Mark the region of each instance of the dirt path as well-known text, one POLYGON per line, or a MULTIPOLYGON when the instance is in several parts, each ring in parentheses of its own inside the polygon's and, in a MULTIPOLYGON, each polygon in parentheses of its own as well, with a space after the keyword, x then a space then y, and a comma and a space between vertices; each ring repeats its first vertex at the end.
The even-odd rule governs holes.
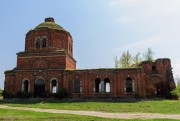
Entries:
POLYGON ((179 119, 180 121, 180 114, 165 114, 149 113, 109 113, 93 111, 80 111, 66 110, 62 110, 48 109, 32 108, 15 107, 6 106, 2 105, 0 105, 0 108, 7 109, 8 109, 25 110, 39 112, 55 113, 66 114, 74 114, 79 115, 94 116, 106 118, 110 118, 127 119, 160 119, 158 118, 163 119, 179 119))

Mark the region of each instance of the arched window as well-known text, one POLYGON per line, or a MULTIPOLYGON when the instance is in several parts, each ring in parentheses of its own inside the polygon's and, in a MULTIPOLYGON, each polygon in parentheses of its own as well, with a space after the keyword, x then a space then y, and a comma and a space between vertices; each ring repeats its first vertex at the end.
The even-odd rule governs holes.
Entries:
POLYGON ((58 80, 56 78, 52 78, 50 81, 50 92, 53 93, 57 93, 58 91, 58 80))
POLYGON ((35 42, 36 48, 40 48, 40 39, 41 41, 40 37, 37 37, 36 40, 36 44, 35 42))
POLYGON ((73 83, 74 83, 74 93, 80 93, 80 82, 79 78, 76 78, 73 83))
POLYGON ((26 79, 26 81, 24 81, 24 92, 28 92, 29 83, 26 79))
POLYGON ((129 77, 127 78, 126 79, 126 83, 125 81, 126 85, 126 92, 133 92, 133 80, 129 77))
POLYGON ((52 85, 51 92, 53 93, 57 93, 57 81, 56 80, 52 80, 51 85, 52 85))
POLYGON ((26 79, 22 81, 22 92, 29 92, 30 86, 29 80, 26 80, 26 79))
POLYGON ((95 93, 100 93, 101 91, 101 82, 99 78, 96 78, 95 81, 95 93))
POLYGON ((44 36, 42 39, 42 48, 46 48, 47 46, 47 37, 44 36))
POLYGON ((105 78, 104 83, 105 84, 104 87, 106 89, 104 89, 106 93, 109 93, 110 91, 110 79, 109 78, 105 78))

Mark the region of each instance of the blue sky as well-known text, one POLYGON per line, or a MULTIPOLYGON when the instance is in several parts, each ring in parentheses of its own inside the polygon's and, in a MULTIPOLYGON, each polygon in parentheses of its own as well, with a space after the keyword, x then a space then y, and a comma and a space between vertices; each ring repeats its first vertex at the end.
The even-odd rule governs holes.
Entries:
POLYGON ((122 52, 129 50, 132 54, 136 54, 138 52, 144 52, 149 47, 156 53, 155 58, 170 58, 172 62, 174 77, 180 76, 180 41, 180 0, 50 0, 32 0, 26 1, 18 0, 14 1, 6 0, 1 0, 0 7, 0 24, 1 28, 0 37, 1 46, 0 51, 0 87, 3 88, 4 78, 4 71, 12 69, 16 66, 16 53, 24 50, 25 36, 28 31, 44 21, 45 18, 49 17, 53 17, 58 24, 71 33, 74 43, 74 57, 77 61, 77 68, 109 68, 114 67, 114 56, 121 56, 122 52))

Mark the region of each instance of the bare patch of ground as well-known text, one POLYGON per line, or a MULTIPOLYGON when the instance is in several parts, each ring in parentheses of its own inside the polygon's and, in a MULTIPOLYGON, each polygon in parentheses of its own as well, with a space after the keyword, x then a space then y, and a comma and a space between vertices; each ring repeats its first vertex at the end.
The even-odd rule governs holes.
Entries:
POLYGON ((105 118, 110 118, 127 119, 179 119, 180 121, 180 114, 166 114, 150 113, 110 113, 94 111, 82 111, 66 110, 62 110, 48 109, 32 108, 13 107, 8 106, 0 105, 0 108, 7 109, 8 109, 25 110, 39 112, 55 113, 66 114, 73 114, 80 115, 91 116, 95 116, 105 118))

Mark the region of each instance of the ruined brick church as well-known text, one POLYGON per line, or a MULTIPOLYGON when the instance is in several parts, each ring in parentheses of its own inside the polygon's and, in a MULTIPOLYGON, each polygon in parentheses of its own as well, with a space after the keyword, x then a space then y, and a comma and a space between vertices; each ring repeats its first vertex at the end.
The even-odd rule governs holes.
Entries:
POLYGON ((153 62, 145 61, 141 63, 138 67, 134 68, 118 68, 96 69, 76 69, 76 61, 73 56, 73 40, 71 34, 59 25, 55 23, 54 18, 46 18, 44 22, 40 24, 26 34, 25 43, 25 51, 17 53, 17 66, 13 70, 9 70, 5 72, 5 76, 4 91, 14 94, 18 92, 28 92, 32 93, 32 97, 41 97, 45 91, 53 94, 58 92, 61 88, 65 88, 70 93, 69 98, 119 98, 134 97, 138 95, 140 97, 146 97, 148 93, 152 96, 164 96, 171 90, 176 87, 173 79, 171 63, 170 59, 165 58, 157 60, 153 62))

